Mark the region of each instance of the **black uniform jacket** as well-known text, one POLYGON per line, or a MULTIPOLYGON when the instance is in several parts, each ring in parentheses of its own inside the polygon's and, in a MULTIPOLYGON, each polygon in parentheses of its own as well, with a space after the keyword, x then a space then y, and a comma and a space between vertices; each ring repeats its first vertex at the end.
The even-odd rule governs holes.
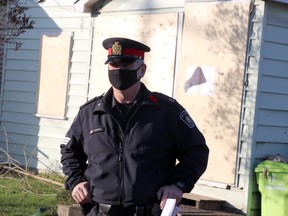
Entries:
POLYGON ((79 183, 83 181, 89 181, 91 193, 93 201, 113 205, 122 205, 127 206, 138 204, 150 203, 156 201, 156 193, 160 187, 179 181, 186 182, 186 192, 190 192, 196 182, 206 169, 209 151, 202 134, 183 107, 173 99, 160 93, 151 92, 142 84, 140 92, 133 106, 134 110, 123 127, 114 113, 115 105, 113 101, 113 92, 111 88, 105 95, 92 99, 81 107, 65 138, 61 144, 61 161, 64 173, 68 176, 66 183, 66 188, 71 190, 79 183), (176 166, 176 158, 178 161, 176 166))

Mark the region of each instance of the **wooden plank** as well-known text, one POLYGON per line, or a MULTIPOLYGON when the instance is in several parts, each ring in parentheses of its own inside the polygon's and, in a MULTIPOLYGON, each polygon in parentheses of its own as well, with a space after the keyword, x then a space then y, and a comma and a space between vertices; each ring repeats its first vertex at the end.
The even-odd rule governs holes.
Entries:
MULTIPOLYGON (((247 27, 249 11, 249 3, 224 2, 221 5, 216 2, 194 2, 185 5, 185 19, 181 53, 179 71, 176 75, 177 79, 175 84, 176 88, 176 98, 188 111, 194 119, 199 128, 203 133, 210 150, 208 167, 201 179, 230 184, 234 184, 235 180, 235 166, 237 158, 237 153, 238 135, 243 85, 245 54, 246 49, 247 27), (197 72, 196 67, 201 67, 203 73, 206 78, 206 82, 199 85, 192 86, 185 92, 185 84, 193 74, 197 72), (218 167, 214 164, 222 164, 218 167)), ((252 55, 259 56, 259 51, 260 43, 254 40, 251 49, 257 49, 252 55)))
POLYGON ((39 79, 39 85, 37 107, 37 115, 42 116, 57 118, 65 118, 68 78, 70 62, 70 57, 72 37, 71 35, 59 35, 55 36, 43 35, 42 40, 41 60, 39 68, 40 72, 39 79), (51 55, 52 51, 55 54, 51 55))
POLYGON ((143 42, 144 43, 151 47, 151 51, 145 54, 145 61, 148 67, 145 75, 142 81, 150 88, 154 91, 159 91, 172 96, 175 58, 175 53, 178 22, 178 15, 175 13, 164 13, 162 14, 126 15, 106 16, 97 17, 95 25, 94 52, 91 79, 89 98, 91 98, 104 92, 111 86, 108 79, 107 71, 107 67, 104 63, 107 57, 107 52, 102 45, 102 41, 107 38, 113 36, 126 37, 143 42), (110 22, 110 25, 105 24, 110 22))

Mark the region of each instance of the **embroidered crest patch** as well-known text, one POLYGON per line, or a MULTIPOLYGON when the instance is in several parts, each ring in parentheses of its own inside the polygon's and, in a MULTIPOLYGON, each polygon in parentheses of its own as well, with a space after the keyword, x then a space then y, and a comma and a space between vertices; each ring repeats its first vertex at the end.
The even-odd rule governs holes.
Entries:
POLYGON ((188 127, 193 128, 195 124, 194 123, 194 122, 190 116, 189 115, 187 111, 185 110, 180 114, 180 118, 188 127))

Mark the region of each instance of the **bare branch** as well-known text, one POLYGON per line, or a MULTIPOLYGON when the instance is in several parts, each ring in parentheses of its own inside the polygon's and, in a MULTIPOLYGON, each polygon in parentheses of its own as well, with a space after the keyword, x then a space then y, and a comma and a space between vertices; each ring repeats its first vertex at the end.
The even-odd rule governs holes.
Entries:
MULTIPOLYGON (((26 32, 26 30, 33 29, 35 24, 35 20, 31 20, 31 16, 28 16, 26 12, 30 9, 24 5, 24 4, 19 1, 21 0, 1 0, 0 3, 0 43, 8 43, 13 49, 18 50, 21 46, 23 44, 15 39, 16 38, 20 35, 26 32)), ((37 3, 41 3, 45 2, 45 0, 37 0, 37 3)))

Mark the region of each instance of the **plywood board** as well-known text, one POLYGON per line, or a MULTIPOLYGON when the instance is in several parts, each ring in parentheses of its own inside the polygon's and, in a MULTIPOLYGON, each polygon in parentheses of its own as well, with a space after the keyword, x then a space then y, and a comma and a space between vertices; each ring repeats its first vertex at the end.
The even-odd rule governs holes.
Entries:
POLYGON ((151 48, 150 52, 145 54, 145 62, 147 65, 147 70, 145 76, 141 81, 149 88, 153 91, 160 91, 169 95, 172 95, 175 58, 178 15, 175 13, 171 13, 167 14, 124 15, 100 16, 96 18, 92 70, 90 82, 90 90, 89 99, 103 93, 111 86, 108 79, 107 67, 104 63, 107 57, 108 52, 103 48, 102 43, 103 40, 109 37, 125 37, 137 40, 147 45, 151 48))
POLYGON ((210 149, 210 154, 208 168, 201 179, 230 184, 234 184, 235 178, 235 170, 237 155, 237 151, 239 120, 241 107, 245 57, 249 7, 249 3, 243 3, 225 2, 221 3, 215 2, 192 2, 185 5, 185 20, 181 53, 180 69, 176 75, 177 79, 176 84, 176 90, 175 94, 178 101, 185 106, 200 129, 204 133, 208 145, 210 149))
POLYGON ((71 35, 59 35, 55 36, 43 35, 41 43, 41 52, 39 74, 39 86, 37 107, 37 111, 36 115, 43 117, 61 118, 61 119, 65 118, 67 95, 67 89, 68 77, 70 61, 71 39, 71 35))

